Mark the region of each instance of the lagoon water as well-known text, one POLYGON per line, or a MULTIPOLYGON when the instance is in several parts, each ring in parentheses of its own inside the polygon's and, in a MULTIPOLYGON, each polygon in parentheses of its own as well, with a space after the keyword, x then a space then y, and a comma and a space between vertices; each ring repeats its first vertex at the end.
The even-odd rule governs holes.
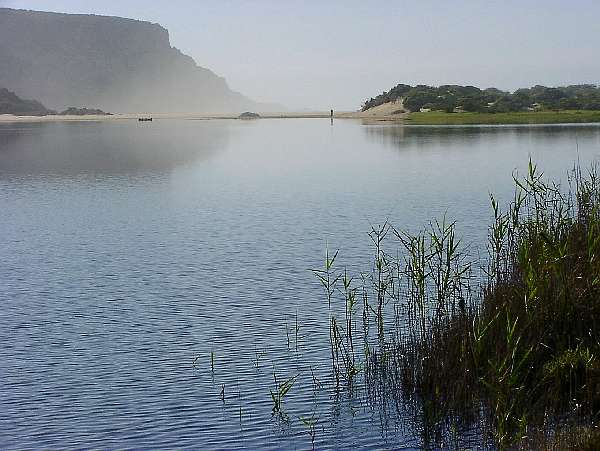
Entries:
POLYGON ((321 288, 309 269, 321 266, 325 247, 340 249, 339 264, 368 269, 370 225, 388 220, 400 228, 413 230, 442 215, 456 221, 462 238, 474 254, 485 254, 486 227, 490 220, 489 193, 506 202, 513 192, 512 173, 525 171, 530 156, 549 177, 566 181, 567 170, 578 160, 583 167, 600 157, 600 126, 415 127, 317 119, 249 121, 186 121, 2 124, 0 132, 0 449, 78 449, 82 448, 311 449, 311 440, 300 417, 318 417, 314 448, 419 448, 419 428, 409 414, 384 408, 361 393, 334 392, 329 385, 328 309, 321 288), (285 417, 271 414, 274 371, 280 379, 298 375, 298 380, 284 401, 285 417), (293 331, 289 349, 286 330, 292 330, 298 315, 298 351, 293 331), (312 373, 323 383, 315 390, 312 373))

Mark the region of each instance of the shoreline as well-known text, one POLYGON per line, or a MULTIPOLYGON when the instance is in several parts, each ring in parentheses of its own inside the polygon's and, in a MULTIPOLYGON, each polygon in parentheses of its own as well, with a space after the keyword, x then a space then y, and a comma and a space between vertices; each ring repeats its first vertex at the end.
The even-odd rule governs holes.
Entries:
MULTIPOLYGON (((600 123, 600 111, 590 110, 573 110, 505 113, 459 113, 427 112, 403 113, 384 111, 368 111, 345 111, 334 113, 333 119, 349 119, 362 120, 364 124, 391 123, 426 126, 431 125, 536 125, 600 123)), ((243 120, 248 121, 262 119, 327 119, 331 118, 329 111, 325 112, 316 111, 312 112, 280 112, 258 113, 261 118, 251 119, 240 118, 238 113, 131 113, 104 115, 57 115, 35 116, 18 116, 7 114, 0 114, 0 124, 7 123, 77 122, 98 122, 132 120, 136 121, 140 118, 151 117, 156 120, 243 120)))
MULTIPOLYGON (((138 113, 117 113, 109 115, 57 115, 35 116, 19 116, 8 114, 0 114, 0 123, 23 122, 79 122, 102 121, 136 120, 150 117, 156 120, 178 119, 187 120, 253 120, 255 119, 240 118, 238 113, 155 113, 142 112, 138 113)), ((330 118, 330 112, 275 112, 273 113, 258 113, 261 119, 289 119, 312 118, 330 118)), ((355 118, 354 113, 350 112, 342 112, 334 114, 334 118, 355 118)))
MULTIPOLYGON (((162 113, 140 112, 138 113, 117 113, 109 115, 56 115, 34 116, 20 116, 8 114, 0 114, 0 123, 22 122, 26 123, 49 122, 81 122, 104 121, 133 120, 150 117, 156 120, 178 119, 183 120, 256 120, 239 117, 240 113, 162 113)), ((355 111, 334 112, 333 119, 358 119, 378 121, 403 121, 408 114, 392 114, 355 111)), ((310 118, 327 119, 331 118, 330 111, 309 111, 307 112, 257 112, 261 116, 255 119, 306 119, 310 118)))

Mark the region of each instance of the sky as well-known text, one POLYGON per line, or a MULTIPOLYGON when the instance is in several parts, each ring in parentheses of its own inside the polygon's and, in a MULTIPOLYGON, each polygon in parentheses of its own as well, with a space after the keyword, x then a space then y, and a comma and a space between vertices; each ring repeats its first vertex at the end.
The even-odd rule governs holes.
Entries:
POLYGON ((171 44, 194 58, 198 65, 208 68, 226 79, 231 88, 255 100, 281 103, 291 110, 318 109, 356 110, 366 100, 398 84, 469 84, 484 88, 492 86, 509 90, 540 84, 551 86, 581 83, 600 84, 600 0, 504 0, 419 0, 340 1, 304 0, 172 0, 168 1, 130 0, 0 0, 0 6, 22 9, 121 16, 159 23, 170 31, 171 44))

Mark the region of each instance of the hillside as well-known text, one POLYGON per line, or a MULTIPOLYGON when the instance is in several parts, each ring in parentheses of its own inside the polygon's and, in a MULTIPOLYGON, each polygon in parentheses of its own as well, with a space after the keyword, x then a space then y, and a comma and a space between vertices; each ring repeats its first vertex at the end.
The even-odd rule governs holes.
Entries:
POLYGON ((225 80, 208 69, 198 66, 193 59, 171 46, 168 31, 160 25, 131 19, 90 15, 75 15, 18 10, 0 8, 0 84, 22 97, 37 99, 50 108, 63 110, 72 105, 93 105, 105 111, 124 112, 146 111, 171 113, 200 112, 224 112, 265 109, 260 105, 231 90, 225 80))
POLYGON ((363 104, 362 111, 370 111, 391 102, 401 102, 406 110, 413 112, 423 109, 450 112, 460 111, 486 113, 501 113, 543 110, 600 110, 600 87, 587 84, 552 88, 538 85, 530 88, 519 89, 511 93, 494 88, 481 89, 473 86, 445 85, 437 87, 422 85, 412 86, 404 84, 399 84, 390 90, 368 100, 363 104))
POLYGON ((91 115, 100 115, 98 116, 107 115, 113 115, 98 109, 82 107, 83 108, 70 107, 60 113, 60 115, 82 116, 91 115))
POLYGON ((55 114, 55 112, 47 109, 45 106, 38 101, 34 100, 22 99, 14 93, 4 88, 0 88, 0 114, 24 115, 33 116, 41 116, 51 114, 55 114))

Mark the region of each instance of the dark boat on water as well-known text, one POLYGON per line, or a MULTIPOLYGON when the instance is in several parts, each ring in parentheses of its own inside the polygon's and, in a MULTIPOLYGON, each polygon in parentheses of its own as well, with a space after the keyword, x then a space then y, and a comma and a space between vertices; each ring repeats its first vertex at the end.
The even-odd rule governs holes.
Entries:
POLYGON ((147 118, 138 118, 138 121, 142 122, 149 121, 153 121, 153 118, 151 117, 147 118))

